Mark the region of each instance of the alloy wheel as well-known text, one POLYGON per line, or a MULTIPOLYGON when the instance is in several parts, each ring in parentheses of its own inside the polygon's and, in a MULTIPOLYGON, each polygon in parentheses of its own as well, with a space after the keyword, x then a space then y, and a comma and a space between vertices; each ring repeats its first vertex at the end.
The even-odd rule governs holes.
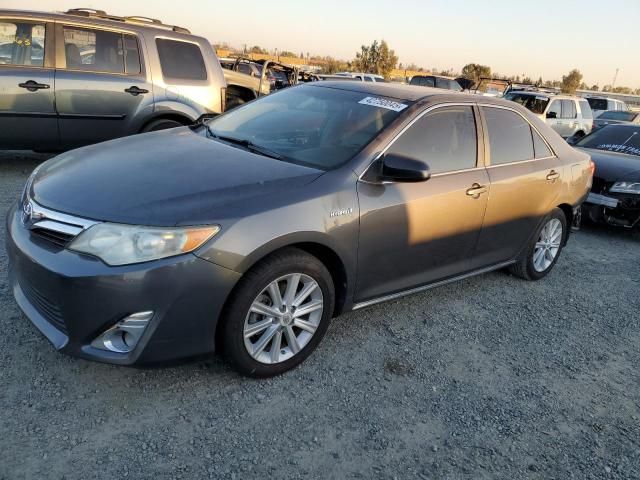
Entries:
POLYGON ((310 276, 299 273, 291 273, 270 282, 254 300, 246 317, 243 331, 245 348, 251 357, 257 361, 266 364, 274 364, 283 362, 293 357, 307 345, 315 333, 321 321, 324 308, 324 298, 319 284, 310 276))
POLYGON ((551 218, 542 229, 539 237, 535 245, 533 257, 533 263, 534 269, 538 272, 544 272, 551 266, 559 252, 563 236, 563 227, 561 222, 556 218, 551 218))

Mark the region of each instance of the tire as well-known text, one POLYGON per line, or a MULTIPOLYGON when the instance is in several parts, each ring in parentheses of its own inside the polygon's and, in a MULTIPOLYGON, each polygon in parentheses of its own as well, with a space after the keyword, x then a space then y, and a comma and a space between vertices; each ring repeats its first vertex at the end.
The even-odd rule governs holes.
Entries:
POLYGON ((158 119, 150 122, 142 128, 141 133, 145 133, 157 131, 174 128, 181 127, 185 125, 177 120, 169 119, 158 119))
POLYGON ((305 360, 321 341, 329 325, 335 302, 335 293, 332 278, 326 267, 315 257, 295 248, 287 248, 268 257, 260 262, 243 276, 226 305, 221 319, 222 323, 217 340, 225 358, 235 370, 244 375, 254 377, 268 377, 281 374, 293 368, 305 360), (290 308, 294 303, 291 299, 300 300, 297 310, 316 308, 296 318, 296 310, 290 308), (278 293, 282 299, 283 307, 278 309, 278 293), (296 295, 287 295, 289 287, 296 295), (305 295, 301 292, 314 288, 305 295), (295 336, 295 341, 290 341, 291 335, 295 336), (301 276, 296 284, 297 274, 301 276), (288 286, 295 284, 296 288, 288 286))
POLYGON ((248 102, 242 97, 238 95, 234 94, 229 94, 228 99, 227 97, 226 107, 225 111, 229 111, 242 105, 248 102))
POLYGON ((514 275, 527 280, 534 281, 539 280, 546 276, 553 268, 557 262, 567 239, 568 231, 567 220, 563 211, 556 207, 551 213, 544 218, 537 230, 533 238, 521 256, 516 263, 509 267, 510 272, 514 275), (540 241, 548 244, 554 244, 549 248, 537 246, 540 241), (561 226, 561 230, 558 236, 558 230, 553 230, 561 226), (539 257, 541 248, 544 259, 539 257), (549 261, 549 255, 553 255, 553 259, 549 261), (552 239, 548 238, 548 234, 552 234, 552 239))

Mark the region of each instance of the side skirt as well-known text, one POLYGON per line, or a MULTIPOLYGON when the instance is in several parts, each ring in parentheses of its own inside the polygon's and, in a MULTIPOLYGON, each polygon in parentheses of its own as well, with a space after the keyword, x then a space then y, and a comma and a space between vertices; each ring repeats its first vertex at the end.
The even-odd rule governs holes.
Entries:
POLYGON ((511 260, 473 271, 457 276, 418 287, 365 301, 364 302, 356 303, 352 308, 352 310, 356 310, 380 303, 396 299, 442 286, 471 277, 491 272, 508 266, 516 262, 515 260, 511 260))

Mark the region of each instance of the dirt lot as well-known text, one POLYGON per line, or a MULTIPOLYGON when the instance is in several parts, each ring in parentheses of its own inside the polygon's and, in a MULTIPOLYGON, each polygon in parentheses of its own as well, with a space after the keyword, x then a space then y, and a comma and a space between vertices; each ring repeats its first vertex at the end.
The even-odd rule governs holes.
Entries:
MULTIPOLYGON (((0 260, 0 479, 173 478, 195 479, 310 478, 450 478, 561 479, 640 478, 640 237, 625 231, 588 227, 573 237, 551 276, 532 284, 498 272, 336 318, 318 351, 301 367, 281 377, 261 382, 238 377, 217 358, 160 369, 141 370, 96 364, 59 355, 18 310, 6 285, 7 258, 2 248, 0 260)), ((45 156, 0 153, 0 212, 3 216, 32 169, 45 156)), ((0 228, 0 241, 4 241, 5 227, 0 228)))

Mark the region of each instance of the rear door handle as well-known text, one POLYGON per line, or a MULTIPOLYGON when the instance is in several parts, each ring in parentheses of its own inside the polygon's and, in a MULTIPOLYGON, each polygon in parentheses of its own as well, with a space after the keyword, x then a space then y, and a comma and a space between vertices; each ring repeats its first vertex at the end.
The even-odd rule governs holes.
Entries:
POLYGON ((44 89, 49 89, 50 85, 46 84, 42 84, 37 82, 33 80, 29 80, 23 83, 19 83, 18 85, 20 88, 24 88, 31 92, 36 92, 37 90, 44 89))
POLYGON ((477 198, 482 194, 487 192, 487 188, 484 186, 477 183, 474 183, 471 188, 470 188, 466 191, 466 195, 470 196, 474 198, 477 198))
POLYGON ((125 89, 124 92, 129 93, 134 96, 139 96, 137 95, 149 93, 149 91, 145 89, 142 89, 136 86, 132 86, 132 87, 125 89))
POLYGON ((552 181, 560 177, 560 173, 559 173, 554 170, 552 170, 546 177, 547 180, 552 181))

